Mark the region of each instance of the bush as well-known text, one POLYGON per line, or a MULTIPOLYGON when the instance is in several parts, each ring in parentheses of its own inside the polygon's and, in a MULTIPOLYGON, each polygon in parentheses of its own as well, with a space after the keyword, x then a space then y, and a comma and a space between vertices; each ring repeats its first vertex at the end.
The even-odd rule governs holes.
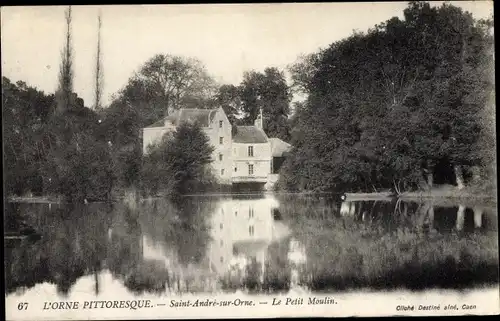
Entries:
POLYGON ((70 144, 64 147, 52 150, 49 154, 46 162, 43 168, 44 175, 46 178, 46 192, 53 194, 64 196, 67 201, 81 201, 84 199, 102 200, 108 198, 112 188, 114 180, 112 159, 107 145, 104 143, 93 141, 90 136, 82 139, 77 143, 70 144))
POLYGON ((209 139, 198 124, 194 123, 183 123, 174 132, 166 134, 160 143, 150 148, 149 152, 144 158, 141 173, 141 189, 144 194, 156 194, 160 192, 170 196, 183 195, 201 190, 204 187, 213 183, 213 177, 210 170, 209 165, 212 161, 212 153, 214 149, 209 143, 209 139))

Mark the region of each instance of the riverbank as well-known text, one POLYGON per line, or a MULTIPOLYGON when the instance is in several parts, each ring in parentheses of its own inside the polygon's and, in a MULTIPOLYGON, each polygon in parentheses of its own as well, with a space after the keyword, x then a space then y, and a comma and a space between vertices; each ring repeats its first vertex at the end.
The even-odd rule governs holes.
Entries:
MULTIPOLYGON (((398 195, 388 191, 371 193, 345 193, 345 201, 368 201, 372 200, 389 201, 396 198, 406 201, 413 201, 418 202, 427 201, 431 201, 437 205, 441 204, 456 203, 472 204, 479 203, 491 203, 496 204, 497 200, 493 195, 489 195, 471 190, 467 188, 460 190, 454 187, 442 186, 430 190, 424 191, 405 192, 398 195)), ((232 192, 223 190, 221 191, 214 191, 209 193, 185 195, 186 197, 193 196, 210 196, 233 195, 279 194, 314 195, 326 195, 330 193, 301 192, 297 193, 260 191, 254 193, 246 192, 232 192)), ((63 203, 62 198, 51 196, 27 196, 25 197, 8 197, 8 202, 23 203, 46 203, 59 204, 63 203)), ((116 201, 145 200, 153 198, 164 198, 160 196, 156 197, 140 197, 135 190, 128 190, 114 194, 111 201, 116 201)))
POLYGON ((405 192, 398 195, 390 192, 362 193, 346 193, 345 196, 347 201, 377 200, 386 201, 393 199, 398 199, 406 201, 424 202, 431 201, 437 205, 453 204, 462 203, 466 204, 485 203, 495 203, 496 205, 497 200, 493 193, 489 195, 483 192, 479 192, 469 188, 459 189, 453 186, 446 186, 438 186, 432 189, 421 191, 417 191, 405 192))
POLYGON ((376 193, 345 193, 346 199, 344 200, 349 201, 360 201, 379 200, 385 200, 389 201, 395 197, 397 196, 394 193, 390 192, 378 192, 376 193))
POLYGON ((445 187, 438 187, 431 190, 425 191, 406 192, 399 195, 398 198, 405 201, 417 201, 415 202, 429 201, 438 206, 450 206, 458 204, 461 204, 465 206, 471 206, 486 204, 484 203, 491 204, 496 206, 497 199, 493 193, 489 194, 489 195, 483 192, 474 191, 476 190, 469 188, 460 189, 453 187, 443 186, 445 187))
POLYGON ((28 197, 9 197, 7 198, 8 202, 19 203, 41 203, 46 204, 51 203, 55 203, 59 204, 62 203, 61 198, 52 197, 44 196, 32 196, 28 197))

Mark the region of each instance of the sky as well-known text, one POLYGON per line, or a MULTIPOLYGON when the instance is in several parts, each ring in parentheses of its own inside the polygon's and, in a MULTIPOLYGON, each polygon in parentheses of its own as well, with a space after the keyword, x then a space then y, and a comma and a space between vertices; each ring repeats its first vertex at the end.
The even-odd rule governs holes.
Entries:
MULTIPOLYGON (((277 67, 283 70, 301 54, 312 53, 352 34, 353 30, 364 31, 394 16, 402 17, 406 2, 359 3, 217 4, 167 5, 73 6, 73 48, 75 69, 74 90, 85 102, 86 106, 92 106, 97 36, 97 17, 99 10, 102 15, 102 59, 104 79, 104 104, 108 103, 141 65, 156 54, 161 53, 197 58, 204 64, 210 74, 221 83, 240 84, 244 71, 253 70, 262 71, 267 67, 277 67)), ((56 89, 65 31, 64 7, 52 6, 22 7, 1 7, 1 45, 2 75, 14 82, 20 80, 49 94, 56 89)), ((493 8, 492 1, 461 1, 451 3, 472 13, 475 18, 491 17, 493 8)), ((437 6, 443 2, 433 2, 437 6)))

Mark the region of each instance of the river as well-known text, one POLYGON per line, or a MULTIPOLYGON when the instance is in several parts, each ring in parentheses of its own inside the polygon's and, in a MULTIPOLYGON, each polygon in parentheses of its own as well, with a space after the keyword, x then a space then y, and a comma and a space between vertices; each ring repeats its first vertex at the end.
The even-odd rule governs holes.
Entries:
POLYGON ((473 289, 498 284, 498 225, 495 204, 465 204, 420 202, 370 201, 341 202, 338 198, 327 196, 258 194, 253 195, 193 196, 174 202, 163 199, 144 200, 138 203, 125 202, 80 204, 76 205, 7 203, 6 217, 19 217, 41 234, 39 239, 9 239, 5 241, 6 296, 22 301, 24 296, 33 296, 33 289, 53 300, 68 298, 77 291, 96 296, 105 291, 124 291, 136 297, 147 295, 214 293, 286 293, 293 291, 312 293, 345 292, 362 289, 373 291, 397 289, 412 291, 443 289, 473 289))

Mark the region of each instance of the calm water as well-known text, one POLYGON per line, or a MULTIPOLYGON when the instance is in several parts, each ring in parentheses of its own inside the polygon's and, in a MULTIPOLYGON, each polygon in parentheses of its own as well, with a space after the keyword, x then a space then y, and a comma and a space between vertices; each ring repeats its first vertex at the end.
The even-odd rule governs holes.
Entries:
POLYGON ((174 204, 164 199, 143 201, 138 204, 125 203, 76 205, 22 204, 9 203, 6 209, 7 227, 15 225, 14 217, 19 217, 42 234, 40 239, 5 240, 6 292, 18 295, 33 287, 56 287, 58 297, 66 297, 79 281, 85 279, 91 286, 86 290, 99 294, 116 281, 132 294, 151 293, 221 292, 244 291, 263 293, 284 292, 297 288, 313 292, 349 290, 359 288, 384 289, 476 288, 498 282, 498 237, 496 208, 491 205, 483 205, 369 201, 339 202, 335 198, 292 195, 237 196, 188 197, 174 204))

